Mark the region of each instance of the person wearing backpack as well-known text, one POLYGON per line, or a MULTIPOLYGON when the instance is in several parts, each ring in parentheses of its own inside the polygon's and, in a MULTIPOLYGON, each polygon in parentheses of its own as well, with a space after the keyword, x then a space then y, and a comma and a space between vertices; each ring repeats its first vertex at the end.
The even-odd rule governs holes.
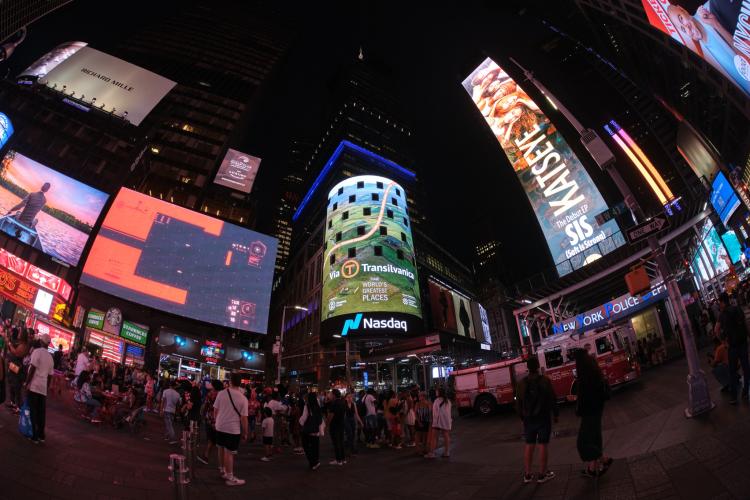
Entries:
POLYGON ((558 411, 556 403, 556 396, 549 378, 539 373, 540 364, 537 356, 532 356, 525 362, 529 372, 528 376, 519 382, 516 393, 517 409, 523 423, 525 443, 524 454, 524 472, 523 481, 526 485, 534 480, 534 476, 532 472, 533 460, 536 447, 539 446, 540 471, 537 479, 537 483, 544 483, 555 477, 555 473, 547 469, 548 457, 548 445, 551 434, 552 421, 557 422, 558 416, 558 411))
POLYGON ((729 388, 730 404, 737 404, 738 378, 736 374, 738 369, 738 364, 742 366, 743 380, 742 398, 747 400, 750 388, 750 362, 748 358, 748 337, 744 313, 740 308, 730 304, 729 295, 725 292, 720 295, 719 301, 721 310, 717 327, 720 331, 722 337, 727 339, 728 347, 728 355, 730 379, 729 388))

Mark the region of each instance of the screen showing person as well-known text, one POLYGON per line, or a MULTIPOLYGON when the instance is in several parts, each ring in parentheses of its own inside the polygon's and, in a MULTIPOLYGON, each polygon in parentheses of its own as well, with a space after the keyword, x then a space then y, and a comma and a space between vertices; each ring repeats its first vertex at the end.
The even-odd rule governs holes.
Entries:
POLYGON ((108 198, 107 194, 62 174, 15 151, 9 151, 3 159, 0 174, 0 230, 9 235, 69 265, 76 266, 100 214, 108 198))

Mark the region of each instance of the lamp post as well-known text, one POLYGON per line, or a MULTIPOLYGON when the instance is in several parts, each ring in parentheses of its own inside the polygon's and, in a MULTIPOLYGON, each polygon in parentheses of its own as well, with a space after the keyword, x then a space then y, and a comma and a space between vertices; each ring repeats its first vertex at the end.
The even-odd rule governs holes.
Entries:
POLYGON ((308 311, 308 308, 297 305, 292 306, 285 306, 283 307, 281 324, 277 357, 277 368, 276 385, 279 385, 281 381, 281 368, 284 332, 285 318, 285 314, 287 309, 293 309, 305 311, 308 311))

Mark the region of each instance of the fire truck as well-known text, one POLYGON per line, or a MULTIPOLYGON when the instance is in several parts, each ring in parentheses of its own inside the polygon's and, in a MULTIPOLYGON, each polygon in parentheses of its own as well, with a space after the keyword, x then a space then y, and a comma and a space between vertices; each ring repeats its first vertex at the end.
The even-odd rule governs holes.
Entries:
MULTIPOLYGON (((542 373, 549 377, 559 400, 575 401, 576 383, 574 353, 575 349, 585 349, 595 357, 610 385, 614 387, 637 380, 640 375, 640 367, 635 359, 636 334, 628 323, 607 329, 582 333, 565 333, 544 339, 534 355, 538 357, 542 373)), ((458 410, 473 410, 482 415, 492 414, 499 405, 508 405, 514 403, 516 383, 528 374, 525 359, 520 357, 492 364, 453 371, 452 376, 458 410)))

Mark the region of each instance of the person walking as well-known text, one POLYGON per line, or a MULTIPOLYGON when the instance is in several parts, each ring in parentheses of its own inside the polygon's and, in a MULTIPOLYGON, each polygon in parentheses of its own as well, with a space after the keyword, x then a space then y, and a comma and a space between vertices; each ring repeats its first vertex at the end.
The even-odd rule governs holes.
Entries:
POLYGON ((345 398, 345 452, 347 449, 351 457, 357 455, 356 431, 358 427, 362 427, 363 424, 359 414, 357 406, 354 401, 353 393, 349 392, 345 398))
POLYGON ((262 410, 263 418, 261 423, 262 437, 262 443, 265 450, 265 454, 261 459, 261 461, 268 462, 272 460, 273 450, 274 428, 275 424, 273 416, 273 412, 268 406, 262 410))
POLYGON ((440 435, 442 435, 444 447, 442 457, 447 459, 450 455, 450 432, 452 428, 452 408, 451 401, 448 399, 444 388, 440 387, 436 389, 436 398, 433 403, 432 416, 432 433, 430 449, 425 458, 436 458, 435 451, 437 449, 440 435))
POLYGON ((612 464, 612 459, 603 455, 602 418, 605 402, 609 397, 609 386, 600 369, 596 360, 585 351, 580 349, 575 351, 575 357, 577 380, 577 391, 576 414, 581 420, 577 440, 577 449, 580 457, 585 464, 582 474, 588 477, 596 477, 605 473, 612 464))
POLYGON ((729 377, 729 393, 730 399, 729 403, 733 405, 737 404, 738 377, 736 375, 739 363, 742 369, 743 377, 742 399, 748 400, 750 388, 750 361, 748 357, 748 336, 744 312, 738 307, 730 303, 729 295, 725 292, 720 295, 719 302, 720 312, 717 326, 723 338, 726 338, 728 346, 729 377))
POLYGON ((538 483, 544 483, 555 477, 555 473, 547 468, 548 462, 548 446, 550 439, 553 419, 557 423, 558 415, 558 409, 556 403, 556 396, 550 380, 539 372, 540 365, 537 357, 530 357, 526 363, 529 374, 520 381, 516 390, 517 410, 522 421, 525 441, 524 454, 524 472, 523 481, 526 485, 534 480, 532 469, 535 450, 539 447, 539 472, 536 478, 538 483))
POLYGON ((242 375, 238 373, 232 373, 230 379, 230 386, 218 393, 214 405, 214 409, 216 436, 216 441, 218 449, 219 471, 227 486, 240 486, 245 484, 245 480, 237 478, 234 474, 234 457, 237 453, 240 441, 246 441, 248 437, 248 401, 241 388, 242 375))
POLYGON ((346 405, 342 398, 341 393, 338 389, 333 389, 332 394, 333 399, 330 400, 327 406, 327 425, 330 430, 330 435, 334 448, 335 458, 329 462, 329 465, 336 465, 340 466, 346 464, 344 442, 346 405))
POLYGON ((161 400, 160 415, 163 417, 165 426, 165 438, 169 443, 171 445, 177 444, 177 442, 174 426, 175 420, 175 415, 180 404, 181 398, 176 389, 178 384, 175 379, 162 393, 161 400))
POLYGON ((369 389, 363 398, 363 403, 366 411, 365 418, 365 430, 366 446, 369 448, 379 448, 379 445, 375 442, 376 440, 378 426, 377 409, 377 398, 376 398, 374 389, 369 389))
POLYGON ((306 403, 299 421, 302 429, 302 445, 311 470, 316 470, 320 467, 319 454, 319 446, 320 438, 323 432, 323 419, 322 412, 315 393, 310 392, 306 396, 306 403))
POLYGON ((418 393, 418 401, 415 408, 415 436, 416 454, 423 455, 429 453, 429 445, 430 431, 432 424, 432 405, 428 399, 426 392, 423 391, 418 393))
POLYGON ((216 435, 215 422, 214 403, 219 392, 224 389, 220 381, 216 380, 212 380, 209 384, 209 388, 201 408, 201 413, 204 424, 207 441, 205 450, 202 456, 199 454, 196 459, 208 466, 211 450, 216 447, 216 435))
POLYGON ((27 391, 32 427, 32 442, 36 444, 45 442, 46 402, 47 392, 52 378, 54 367, 54 361, 47 348, 50 342, 49 334, 41 334, 37 338, 40 345, 32 351, 25 387, 27 391))

